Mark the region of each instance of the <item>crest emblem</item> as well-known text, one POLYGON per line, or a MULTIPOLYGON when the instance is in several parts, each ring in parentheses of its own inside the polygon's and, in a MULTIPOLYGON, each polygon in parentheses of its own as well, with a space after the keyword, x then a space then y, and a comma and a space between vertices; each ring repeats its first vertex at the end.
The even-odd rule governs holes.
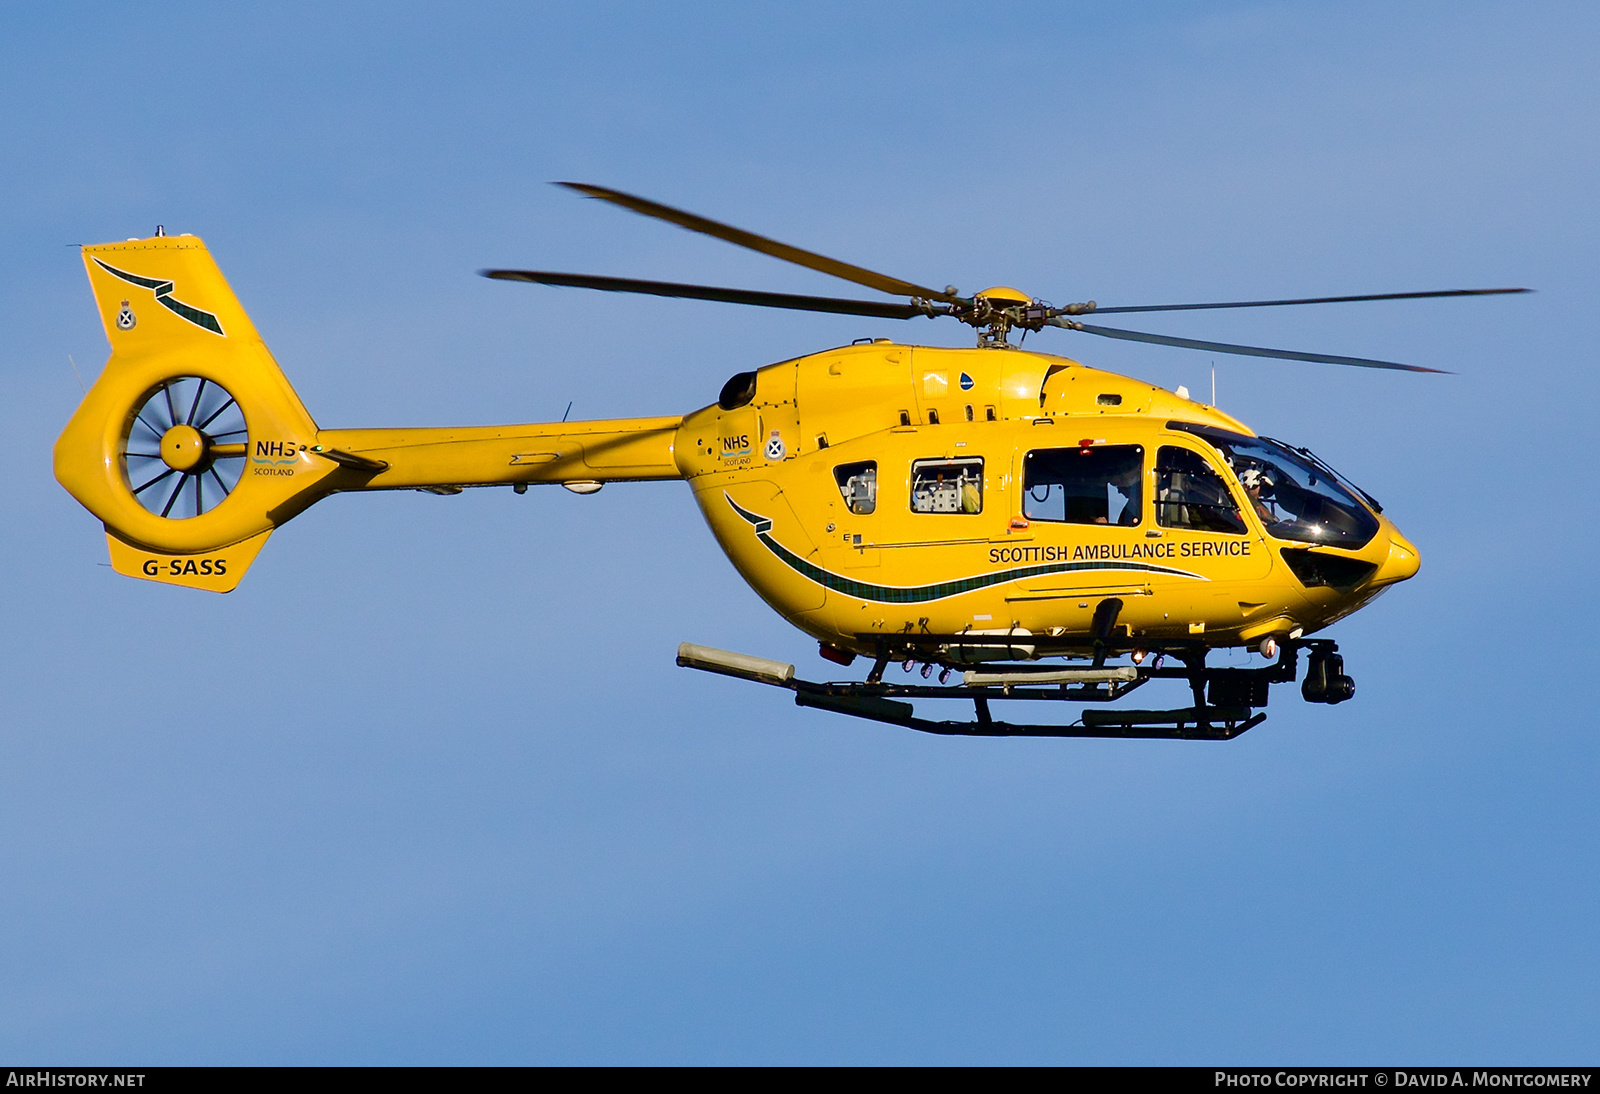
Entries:
POLYGON ((963 391, 971 390, 974 385, 974 380, 968 373, 962 372, 959 377, 959 385, 963 391))
POLYGON ((124 331, 132 330, 137 324, 137 320, 128 300, 123 300, 116 316, 116 325, 119 330, 124 331))
POLYGON ((773 430, 764 448, 764 454, 767 461, 775 462, 784 459, 786 455, 786 447, 778 430, 773 430))

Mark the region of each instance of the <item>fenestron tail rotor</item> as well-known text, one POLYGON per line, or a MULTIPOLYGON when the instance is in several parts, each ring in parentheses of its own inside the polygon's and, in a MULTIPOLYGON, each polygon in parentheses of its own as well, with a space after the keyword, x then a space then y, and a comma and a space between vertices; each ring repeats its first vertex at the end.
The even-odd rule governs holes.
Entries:
POLYGON ((199 516, 218 506, 234 489, 244 470, 248 448, 248 431, 243 413, 233 396, 216 382, 196 376, 181 376, 162 381, 141 400, 130 419, 124 441, 124 462, 128 488, 146 510, 163 518, 180 519, 199 516))
POLYGON ((1013 289, 997 287, 963 297, 953 285, 937 290, 885 275, 620 191, 582 183, 564 182, 556 184, 623 208, 909 301, 900 304, 569 273, 508 269, 482 270, 481 275, 495 279, 732 303, 756 306, 895 319, 948 315, 978 329, 980 346, 1005 347, 1008 330, 1038 331, 1048 326, 1106 337, 1217 353, 1437 374, 1443 370, 1365 358, 1222 343, 1086 324, 1073 317, 1091 314, 1191 311, 1515 294, 1532 291, 1524 288, 1461 289, 1246 301, 1101 307, 1092 301, 1056 307, 1013 289))

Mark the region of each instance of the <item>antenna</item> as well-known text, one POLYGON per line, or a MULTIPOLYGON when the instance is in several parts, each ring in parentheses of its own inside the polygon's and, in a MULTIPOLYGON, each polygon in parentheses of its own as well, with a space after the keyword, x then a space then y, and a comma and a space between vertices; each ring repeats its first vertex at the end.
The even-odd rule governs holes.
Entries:
POLYGON ((1214 359, 1211 363, 1211 405, 1213 409, 1217 406, 1216 394, 1216 371, 1214 359))
POLYGON ((574 401, 569 401, 569 402, 561 420, 564 424, 567 420, 569 415, 574 401))
POLYGON ((83 382, 81 375, 78 370, 71 354, 68 354, 69 359, 69 363, 80 387, 83 391, 87 396, 87 389, 83 382))

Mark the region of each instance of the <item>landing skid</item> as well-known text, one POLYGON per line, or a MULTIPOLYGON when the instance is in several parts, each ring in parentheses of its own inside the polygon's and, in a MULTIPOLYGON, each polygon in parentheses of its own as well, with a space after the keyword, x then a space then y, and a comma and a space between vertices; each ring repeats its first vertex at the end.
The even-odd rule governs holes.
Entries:
POLYGON ((1267 715, 1251 708, 1266 706, 1269 683, 1295 680, 1298 646, 1333 646, 1324 641, 1285 641, 1277 663, 1261 669, 1206 669, 1204 649, 1190 643, 1152 649, 1151 665, 1105 666, 1103 653, 1094 667, 1061 667, 1032 665, 980 665, 964 671, 961 684, 922 685, 885 683, 881 677, 890 657, 881 653, 865 682, 813 682, 795 678, 793 665, 686 643, 679 646, 677 665, 792 690, 796 704, 939 735, 955 736, 1231 740, 1263 722, 1267 715), (1067 726, 1005 722, 992 717, 991 702, 1024 701, 1103 703, 1118 699, 1155 678, 1184 678, 1193 688, 1195 705, 1173 710, 1085 709, 1079 721, 1067 726), (974 704, 973 721, 937 721, 916 717, 911 698, 959 699, 974 704), (1182 666, 1164 667, 1164 654, 1182 662, 1182 666))

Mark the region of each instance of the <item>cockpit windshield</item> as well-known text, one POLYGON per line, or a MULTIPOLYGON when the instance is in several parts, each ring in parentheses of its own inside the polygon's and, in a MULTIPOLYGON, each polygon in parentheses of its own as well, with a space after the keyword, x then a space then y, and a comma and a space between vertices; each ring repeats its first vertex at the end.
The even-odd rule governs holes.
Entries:
POLYGON ((1324 466, 1275 441, 1187 423, 1172 422, 1168 426, 1198 436, 1217 449, 1242 486, 1250 504, 1270 535, 1282 539, 1353 549, 1363 547, 1378 532, 1379 522, 1362 502, 1324 466))

